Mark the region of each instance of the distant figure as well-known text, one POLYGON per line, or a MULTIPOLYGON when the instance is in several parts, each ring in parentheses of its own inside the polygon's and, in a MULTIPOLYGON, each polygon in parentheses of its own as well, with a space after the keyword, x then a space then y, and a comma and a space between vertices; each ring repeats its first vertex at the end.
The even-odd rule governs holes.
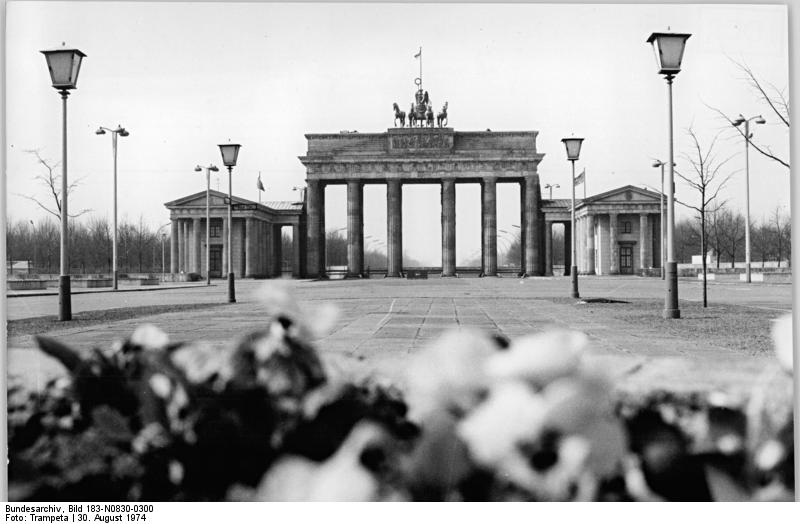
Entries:
POLYGON ((429 96, 427 91, 424 92, 423 103, 427 106, 429 103, 429 96))

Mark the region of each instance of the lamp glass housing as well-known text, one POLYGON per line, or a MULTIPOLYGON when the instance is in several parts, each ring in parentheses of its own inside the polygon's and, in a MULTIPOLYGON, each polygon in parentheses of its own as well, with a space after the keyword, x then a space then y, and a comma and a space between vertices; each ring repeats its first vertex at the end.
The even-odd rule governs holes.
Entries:
POLYGON ((657 66, 659 70, 659 74, 670 75, 674 75, 680 72, 681 64, 686 41, 692 34, 676 33, 659 33, 655 32, 650 35, 647 42, 652 44, 655 54, 657 66))
POLYGON ((578 161, 582 143, 583 138, 565 138, 561 140, 565 145, 568 160, 572 161, 577 159, 578 161))
POLYGON ((79 73, 82 60, 86 55, 78 49, 63 48, 61 49, 49 50, 41 51, 45 56, 50 74, 53 87, 60 90, 66 90, 75 89, 79 73))
POLYGON ((236 166, 239 150, 241 146, 240 144, 219 144, 220 149, 223 161, 223 164, 227 167, 232 167, 236 166))

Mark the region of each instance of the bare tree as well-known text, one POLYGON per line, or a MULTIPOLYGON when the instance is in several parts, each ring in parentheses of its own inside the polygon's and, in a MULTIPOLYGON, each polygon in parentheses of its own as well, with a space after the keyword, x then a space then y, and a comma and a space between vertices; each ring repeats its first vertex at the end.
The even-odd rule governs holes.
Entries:
POLYGON ((745 221, 744 217, 741 213, 732 211, 728 209, 724 209, 717 215, 717 220, 720 237, 720 243, 723 251, 727 256, 730 262, 731 268, 735 268, 735 263, 737 254, 744 245, 745 237, 745 221))
POLYGON ((712 247, 716 255, 715 260, 715 265, 718 270, 720 266, 722 248, 722 239, 723 235, 721 229, 721 224, 719 218, 719 212, 724 208, 724 204, 722 204, 713 208, 708 216, 709 232, 709 237, 708 242, 712 247))
POLYGON ((693 172, 685 175, 676 170, 675 173, 699 194, 699 205, 690 205, 680 201, 681 204, 697 212, 697 218, 700 224, 700 242, 703 276, 703 307, 707 307, 707 232, 706 215, 709 209, 715 206, 721 206, 725 202, 716 202, 720 191, 729 180, 733 173, 723 174, 722 169, 732 156, 720 160, 714 150, 720 133, 713 138, 709 146, 704 149, 694 131, 691 127, 686 131, 692 142, 692 153, 682 155, 693 172))
MULTIPOLYGON (((32 201, 45 211, 54 216, 55 216, 60 223, 62 204, 61 175, 56 173, 56 168, 61 162, 54 163, 42 157, 38 149, 24 151, 36 157, 37 163, 44 167, 46 174, 34 175, 33 180, 43 184, 52 198, 54 206, 50 204, 46 204, 42 199, 32 195, 18 194, 22 197, 32 201)), ((82 178, 77 178, 67 186, 67 195, 71 195, 81 182, 82 178)), ((90 211, 90 209, 83 209, 73 214, 68 214, 69 218, 76 218, 90 211)))
POLYGON ((681 262, 690 262, 693 254, 698 252, 700 248, 699 234, 693 220, 684 218, 676 222, 675 227, 675 251, 676 261, 681 262))
POLYGON ((771 234, 770 225, 764 218, 758 223, 751 223, 751 234, 753 253, 754 258, 760 258, 762 270, 765 266, 765 262, 771 255, 771 234))
POLYGON ((347 264, 347 239, 339 233, 339 230, 335 230, 326 232, 326 255, 327 265, 332 266, 341 266, 347 264))
MULTIPOLYGON (((777 121, 785 126, 788 132, 790 125, 790 105, 786 95, 786 89, 780 89, 773 84, 759 79, 748 65, 731 59, 743 75, 742 79, 756 92, 759 100, 767 105, 777 121)), ((791 167, 789 161, 784 159, 772 150, 769 146, 753 142, 750 137, 746 137, 753 148, 761 154, 781 164, 787 168, 791 167)), ((706 104, 710 108, 737 130, 743 138, 745 133, 744 126, 734 126, 736 118, 732 118, 722 110, 706 104)))
POLYGON ((791 250, 791 223, 789 219, 785 217, 781 206, 776 206, 771 218, 772 226, 774 226, 773 235, 773 242, 776 252, 775 252, 779 268, 785 253, 790 260, 791 250))

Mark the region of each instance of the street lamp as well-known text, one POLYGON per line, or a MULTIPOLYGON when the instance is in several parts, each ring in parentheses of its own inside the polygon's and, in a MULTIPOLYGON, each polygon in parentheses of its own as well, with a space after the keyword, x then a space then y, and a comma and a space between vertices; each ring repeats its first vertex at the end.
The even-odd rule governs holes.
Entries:
MULTIPOLYGON (((672 84, 674 76, 679 73, 686 41, 691 34, 663 33, 653 32, 647 40, 653 47, 658 68, 658 73, 664 75, 668 86, 668 153, 667 188, 674 188, 673 120, 672 99, 672 84)), ((667 259, 665 280, 666 284, 665 305, 663 315, 665 319, 675 319, 680 318, 680 312, 678 304, 678 277, 674 249, 674 193, 671 189, 667 196, 667 259)))
POLYGON ((112 255, 113 289, 117 291, 118 287, 117 254, 117 163, 117 140, 118 136, 129 137, 129 132, 119 124, 116 130, 100 126, 95 133, 98 135, 103 135, 110 131, 112 135, 113 165, 113 236, 112 255))
POLYGON ((219 144, 220 151, 223 159, 223 164, 227 167, 229 175, 228 221, 227 236, 227 255, 228 277, 228 303, 235 303, 234 274, 232 264, 232 205, 232 169, 237 163, 238 154, 241 144, 219 144))
POLYGON ((732 123, 737 128, 744 123, 745 150, 746 174, 746 194, 745 233, 746 277, 746 283, 751 283, 751 255, 750 232, 749 199, 749 142, 752 135, 750 131, 750 122, 754 120, 756 124, 766 124, 765 119, 760 115, 748 118, 740 114, 738 119, 732 123))
POLYGON ((565 145, 567 156, 572 165, 572 181, 571 185, 572 189, 571 222, 571 267, 570 271, 572 287, 571 298, 579 298, 576 252, 575 210, 575 163, 579 158, 583 138, 565 138, 561 140, 565 145))
MULTIPOLYGON (((661 244, 661 279, 665 281, 665 264, 666 256, 664 243, 665 239, 664 207, 664 169, 665 163, 657 159, 651 166, 655 168, 661 167, 661 184, 660 207, 660 212, 661 236, 660 240, 661 244)), ((673 195, 674 193, 674 184, 673 186, 673 195)))
POLYGON ((206 261, 207 281, 207 285, 211 285, 210 268, 210 192, 210 172, 219 172, 218 168, 212 164, 204 168, 198 165, 193 169, 197 172, 201 172, 205 168, 207 180, 206 203, 206 261))
POLYGON ((67 170, 67 99, 70 90, 75 89, 82 60, 86 55, 78 49, 64 47, 58 49, 41 51, 45 56, 53 87, 60 93, 62 100, 62 192, 62 201, 60 217, 61 225, 60 252, 59 301, 59 321, 65 321, 71 320, 71 297, 68 258, 68 193, 67 170))
POLYGON ((549 189, 549 199, 552 200, 552 192, 553 188, 560 188, 560 185, 558 184, 545 184, 545 189, 549 189))

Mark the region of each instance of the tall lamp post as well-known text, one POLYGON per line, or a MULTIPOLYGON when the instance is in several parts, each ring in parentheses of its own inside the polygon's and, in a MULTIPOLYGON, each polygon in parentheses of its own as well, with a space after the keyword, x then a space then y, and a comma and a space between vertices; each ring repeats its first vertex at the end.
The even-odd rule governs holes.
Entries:
POLYGON ((219 146, 223 161, 223 164, 227 167, 229 175, 228 219, 227 238, 227 255, 228 277, 228 303, 236 303, 235 295, 234 274, 232 264, 232 190, 232 168, 236 165, 239 151, 241 144, 220 144, 219 146))
POLYGON ((60 249, 59 304, 59 321, 67 321, 72 319, 71 310, 71 296, 68 257, 68 193, 67 170, 67 99, 70 90, 75 89, 82 61, 86 55, 78 49, 63 47, 59 49, 41 51, 45 56, 53 87, 60 93, 62 101, 62 112, 63 116, 62 125, 62 201, 60 217, 61 226, 60 249))
POLYGON ((117 194, 117 142, 118 136, 129 137, 129 132, 119 124, 116 130, 100 126, 96 132, 97 135, 103 135, 110 131, 112 135, 113 165, 113 236, 112 255, 113 289, 117 291, 118 287, 117 252, 117 194))
POLYGON ((657 159, 651 166, 655 168, 661 167, 661 184, 660 207, 660 221, 661 227, 660 236, 661 234, 660 242, 661 250, 660 248, 661 256, 661 279, 665 281, 665 262, 666 258, 665 247, 665 234, 664 211, 664 169, 665 163, 657 159))
POLYGON ((738 119, 733 122, 733 125, 737 127, 744 125, 744 130, 743 134, 745 138, 746 186, 746 198, 745 229, 746 283, 751 283, 751 255, 750 232, 749 195, 749 142, 752 135, 750 131, 750 122, 754 120, 756 124, 766 124, 765 119, 760 115, 748 118, 740 114, 738 119))
POLYGON ((571 298, 579 298, 576 252, 575 210, 575 163, 579 158, 583 138, 565 138, 561 140, 565 145, 567 156, 572 165, 572 181, 571 185, 572 189, 571 222, 571 265, 570 272, 572 287, 571 298))
POLYGON ((667 257, 665 281, 666 285, 665 304, 663 315, 665 319, 675 319, 680 318, 680 312, 678 304, 678 283, 677 264, 675 260, 674 239, 674 176, 672 85, 674 77, 679 73, 686 41, 692 35, 688 34, 653 32, 647 40, 653 47, 658 68, 658 73, 664 75, 668 86, 668 165, 666 186, 671 189, 667 196, 667 257))
POLYGON ((547 189, 549 189, 549 199, 552 200, 552 192, 553 188, 560 188, 560 185, 558 184, 545 184, 544 188, 547 189))
POLYGON ((218 168, 212 164, 204 168, 198 165, 196 166, 195 171, 200 172, 205 168, 207 180, 206 203, 206 261, 207 285, 211 285, 210 268, 210 172, 219 172, 218 168))

